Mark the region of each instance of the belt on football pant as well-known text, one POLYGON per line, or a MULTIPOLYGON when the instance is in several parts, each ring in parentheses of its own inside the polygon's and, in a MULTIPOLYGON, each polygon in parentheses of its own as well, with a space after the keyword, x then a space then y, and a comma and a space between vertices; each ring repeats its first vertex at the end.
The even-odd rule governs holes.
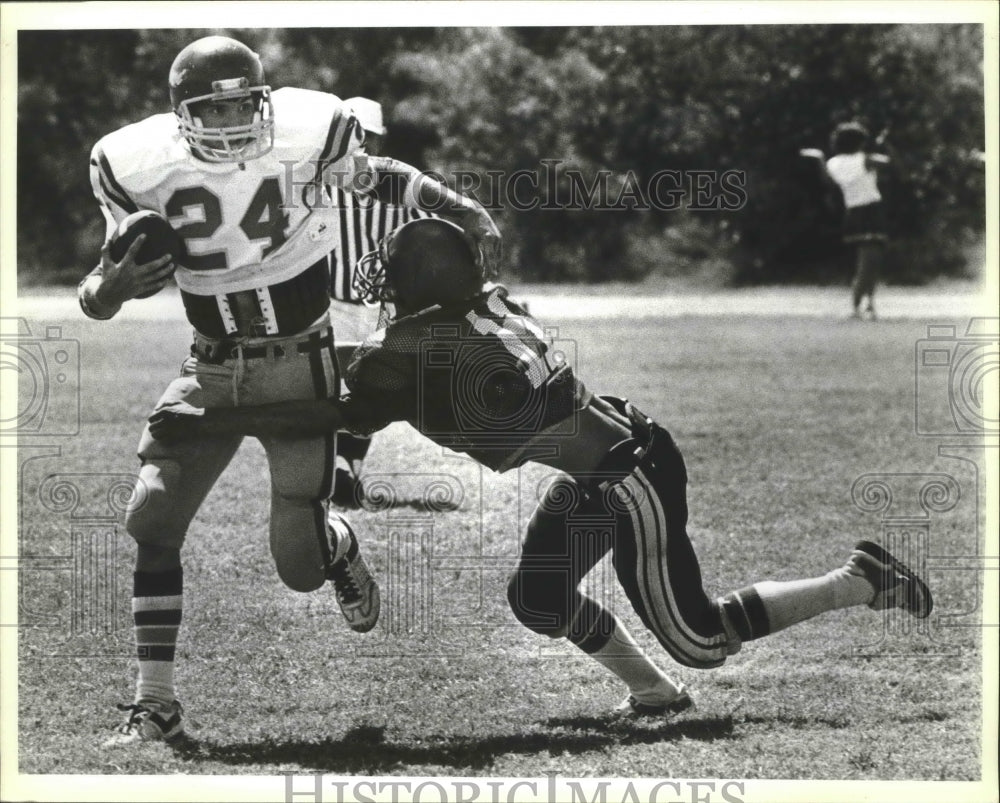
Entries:
POLYGON ((282 337, 279 342, 270 343, 245 339, 220 339, 208 338, 195 333, 191 349, 191 354, 204 362, 212 364, 221 364, 231 359, 240 359, 247 360, 268 358, 273 359, 282 358, 291 353, 305 354, 316 349, 312 341, 316 339, 314 331, 291 337, 282 337))

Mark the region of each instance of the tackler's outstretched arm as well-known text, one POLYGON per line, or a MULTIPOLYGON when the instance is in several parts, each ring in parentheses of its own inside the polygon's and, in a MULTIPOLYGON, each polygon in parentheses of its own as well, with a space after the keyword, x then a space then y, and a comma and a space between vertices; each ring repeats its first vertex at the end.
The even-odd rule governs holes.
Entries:
POLYGON ((238 435, 271 436, 289 439, 319 437, 343 427, 344 419, 335 400, 304 400, 282 402, 250 407, 226 408, 198 408, 183 402, 166 406, 154 412, 149 419, 150 434, 157 440, 168 441, 238 435))
POLYGON ((477 263, 483 267, 487 279, 499 277, 502 248, 500 232, 487 210, 478 202, 454 191, 434 177, 398 160, 386 157, 369 157, 369 165, 378 177, 389 176, 398 180, 389 184, 395 188, 394 194, 399 196, 396 200, 409 208, 434 213, 460 226, 477 256, 477 263))

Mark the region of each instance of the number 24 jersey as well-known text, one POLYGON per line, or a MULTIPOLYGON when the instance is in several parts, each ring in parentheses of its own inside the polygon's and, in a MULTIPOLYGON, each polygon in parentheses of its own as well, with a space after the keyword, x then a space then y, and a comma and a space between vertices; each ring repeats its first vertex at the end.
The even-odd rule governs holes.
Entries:
POLYGON ((240 327, 230 306, 235 294, 253 294, 270 334, 286 334, 302 328, 328 307, 327 255, 333 245, 338 216, 325 184, 350 188, 360 172, 367 171, 362 129, 343 102, 333 94, 285 87, 272 93, 275 125, 274 148, 262 157, 240 164, 206 162, 192 155, 172 113, 156 115, 106 135, 93 148, 90 167, 92 186, 106 220, 108 236, 125 216, 139 210, 153 210, 165 216, 186 244, 187 255, 174 274, 194 328, 211 337, 232 334, 240 327))

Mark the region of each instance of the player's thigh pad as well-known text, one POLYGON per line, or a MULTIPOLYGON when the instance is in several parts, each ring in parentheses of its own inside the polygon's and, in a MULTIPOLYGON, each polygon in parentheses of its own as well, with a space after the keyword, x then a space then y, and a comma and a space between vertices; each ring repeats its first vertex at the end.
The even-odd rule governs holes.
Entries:
POLYGON ((325 500, 333 493, 336 435, 331 433, 321 438, 287 440, 270 438, 262 439, 270 468, 272 493, 269 527, 270 548, 279 576, 288 587, 298 591, 311 591, 321 586, 326 578, 324 568, 329 561, 325 500))
MULTIPOLYGON (((140 438, 138 452, 142 465, 136 487, 126 513, 126 530, 140 544, 180 548, 189 524, 209 491, 235 453, 241 441, 241 437, 184 440, 176 442, 158 441, 151 437, 147 424, 140 438)), ((201 365, 195 360, 187 360, 184 365, 181 376, 171 382, 156 404, 156 410, 182 400, 200 407, 231 406, 231 373, 219 366, 201 365)))
POLYGON ((271 511, 269 526, 269 546, 279 576, 284 584, 294 590, 302 592, 312 591, 322 586, 326 578, 326 570, 331 558, 326 521, 327 509, 323 499, 290 499, 281 497, 272 488, 271 511))
POLYGON ((612 519, 605 514, 603 526, 593 518, 593 503, 574 480, 564 476, 551 484, 528 524, 520 559, 508 582, 508 601, 516 618, 530 630, 554 637, 567 635, 570 620, 580 608, 583 598, 577 588, 581 580, 611 547, 612 519))
POLYGON ((326 500, 332 492, 335 460, 335 436, 287 441, 275 439, 263 440, 271 471, 271 507, 269 525, 269 543, 277 571, 283 582, 294 590, 306 592, 320 587, 325 579, 325 567, 330 560, 326 522, 326 500))

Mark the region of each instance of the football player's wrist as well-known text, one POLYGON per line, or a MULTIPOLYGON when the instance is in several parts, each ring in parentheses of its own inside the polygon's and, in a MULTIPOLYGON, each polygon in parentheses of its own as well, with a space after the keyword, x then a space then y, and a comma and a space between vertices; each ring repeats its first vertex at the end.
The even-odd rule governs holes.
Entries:
POLYGON ((91 275, 81 283, 78 293, 81 306, 85 314, 93 318, 103 320, 112 318, 120 309, 123 302, 116 302, 113 297, 109 297, 105 283, 99 275, 91 275))
POLYGON ((102 309, 113 310, 117 311, 128 299, 127 295, 119 285, 113 279, 102 279, 94 290, 94 297, 97 303, 102 309))

